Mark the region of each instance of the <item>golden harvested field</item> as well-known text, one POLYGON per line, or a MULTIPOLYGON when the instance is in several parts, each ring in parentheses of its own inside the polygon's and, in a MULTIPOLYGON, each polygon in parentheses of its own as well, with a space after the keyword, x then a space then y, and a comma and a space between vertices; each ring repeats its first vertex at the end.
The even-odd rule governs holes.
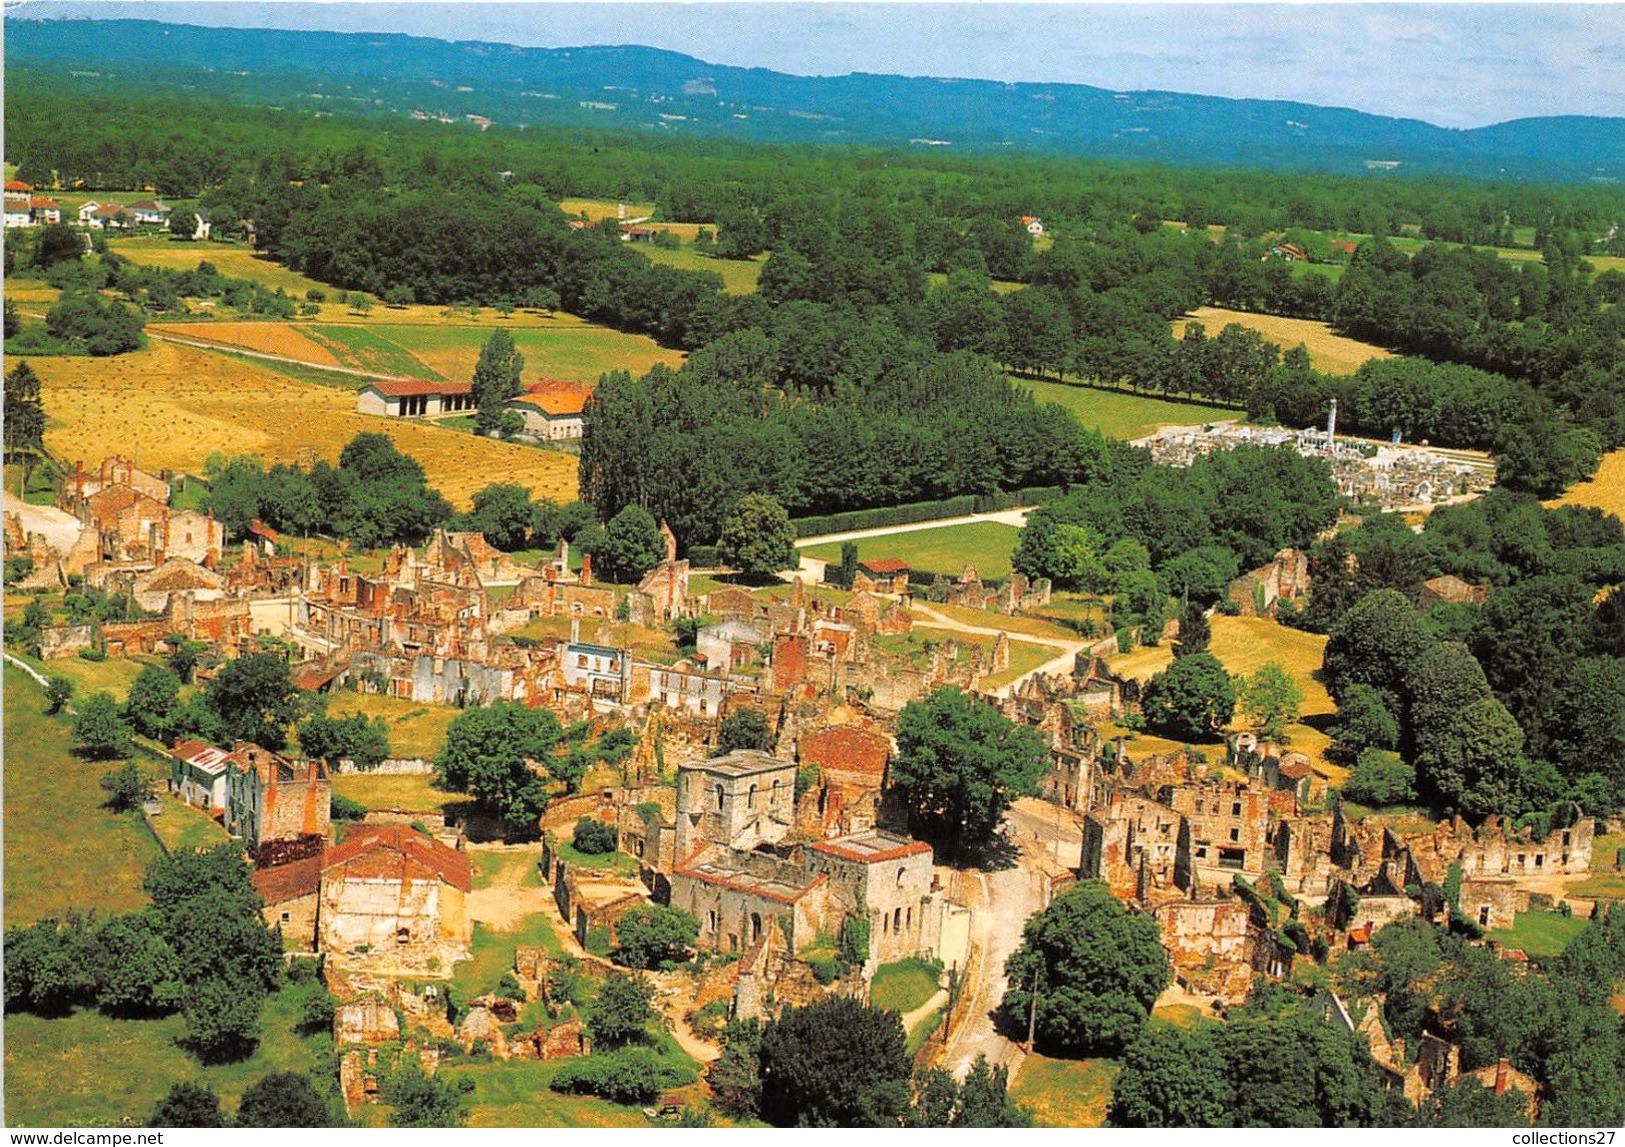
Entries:
POLYGON ((148 324, 147 331, 169 336, 271 354, 326 366, 344 366, 331 351, 302 334, 299 329, 282 322, 241 322, 148 324))
POLYGON ((567 216, 576 217, 584 215, 592 220, 615 219, 624 207, 624 218, 629 219, 652 215, 656 209, 653 203, 634 204, 608 200, 570 198, 559 200, 558 206, 567 216))
POLYGON ((1625 518, 1625 448, 1604 456, 1597 473, 1591 480, 1575 485, 1560 498, 1547 505, 1586 505, 1598 507, 1608 513, 1625 518))
POLYGON ((1285 350, 1303 343, 1315 369, 1332 374, 1353 374, 1366 360, 1392 358, 1392 353, 1380 347, 1334 334, 1326 323, 1243 312, 1213 307, 1200 307, 1184 319, 1175 320, 1173 327, 1175 337, 1181 337, 1189 320, 1201 321, 1210 339, 1232 322, 1256 331, 1285 350))
POLYGON ((233 243, 176 243, 165 237, 114 238, 108 242, 110 250, 137 263, 182 271, 194 270, 200 261, 208 261, 223 275, 257 282, 273 290, 279 287, 297 299, 304 300, 306 290, 317 289, 332 295, 336 288, 309 278, 257 254, 249 246, 233 243))
POLYGON ((637 377, 659 362, 675 368, 683 364, 683 353, 663 347, 647 337, 622 333, 561 312, 549 317, 527 316, 525 322, 499 322, 495 312, 489 312, 493 321, 476 325, 424 325, 390 320, 365 324, 374 334, 395 344, 429 369, 448 379, 469 378, 492 326, 508 327, 525 361, 524 378, 527 382, 544 377, 595 383, 604 372, 623 369, 637 377))
POLYGON ((334 461, 342 447, 359 432, 383 432, 424 466, 429 482, 459 507, 467 507, 473 492, 499 479, 530 487, 535 495, 572 500, 576 491, 576 459, 559 453, 485 439, 455 430, 356 414, 351 390, 302 384, 252 362, 229 359, 199 349, 154 341, 147 349, 114 358, 41 358, 32 360, 43 381, 45 407, 51 421, 46 443, 60 458, 90 461, 139 448, 143 466, 199 471, 210 452, 257 453, 268 462, 309 462, 312 454, 334 461))

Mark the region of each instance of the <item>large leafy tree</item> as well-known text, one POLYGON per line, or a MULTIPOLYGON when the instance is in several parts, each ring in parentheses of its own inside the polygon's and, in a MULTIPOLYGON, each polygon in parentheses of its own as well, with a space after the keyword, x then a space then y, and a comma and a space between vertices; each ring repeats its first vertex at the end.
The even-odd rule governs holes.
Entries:
POLYGON ((4 447, 7 458, 21 461, 25 468, 30 467, 42 451, 45 422, 41 394, 41 381, 26 359, 18 362, 6 375, 3 391, 4 447))
POLYGON ((103 760, 128 755, 133 731, 122 715, 121 708, 111 694, 98 691, 80 702, 74 718, 72 732, 74 751, 84 757, 103 760))
POLYGON ((1142 708, 1147 724, 1168 736, 1186 741, 1205 740, 1220 732, 1229 722, 1234 713, 1236 694, 1232 679, 1219 661, 1207 652, 1175 659, 1168 669, 1156 675, 1146 684, 1142 697, 1142 708))
POLYGON ((766 751, 771 747, 772 735, 766 715, 760 710, 752 708, 741 708, 722 721, 718 733, 717 750, 719 754, 726 754, 740 749, 766 751))
POLYGON ((1352 684, 1366 684, 1391 697, 1404 697, 1408 675, 1430 643, 1417 613, 1402 593, 1392 589, 1378 589, 1361 598, 1333 629, 1324 654, 1324 664, 1333 696, 1341 696, 1343 690, 1352 684))
POLYGON ((390 756, 390 747, 387 722, 381 717, 368 718, 361 713, 335 718, 320 712, 309 717, 298 726, 299 749, 305 756, 334 763, 342 759, 353 760, 363 771, 374 768, 390 756))
POLYGON ((648 511, 638 506, 628 506, 615 515, 606 526, 601 537, 591 551, 598 571, 605 579, 614 582, 635 582, 664 558, 665 546, 658 525, 648 511))
POLYGON ((760 1117, 775 1126, 832 1127, 895 1126, 908 1109, 910 1062, 898 1013, 871 1009, 847 998, 835 997, 801 1008, 790 1008, 763 1029, 759 1057, 762 1085, 760 1117))
POLYGON ((923 702, 910 702, 903 710, 898 723, 898 756, 892 767, 892 788, 908 812, 911 829, 953 855, 987 846, 1013 798, 1033 793, 1048 764, 1047 747, 1034 729, 1008 721, 994 707, 951 686, 936 691, 923 702))
POLYGON ((448 726, 446 742, 435 762, 436 775, 444 787, 473 796, 479 803, 503 816, 510 826, 518 827, 534 822, 546 800, 543 777, 532 767, 532 762, 544 762, 561 738, 562 731, 556 717, 548 711, 508 702, 499 702, 491 706, 466 710, 448 726))
POLYGON ((605 979, 588 1013, 587 1030, 596 1045, 612 1049, 643 1042, 647 1037, 647 1027, 653 1015, 653 985, 639 973, 612 972, 605 979))
POLYGON ((208 685, 204 694, 206 705, 219 718, 221 735, 228 741, 242 740, 258 744, 274 752, 279 752, 287 746, 289 728, 299 719, 304 708, 303 698, 291 681, 288 663, 276 653, 267 652, 246 655, 228 662, 208 685))
POLYGON ((750 494, 743 497, 724 521, 718 544, 720 558, 726 564, 734 567, 748 578, 766 578, 793 565, 795 560, 795 530, 785 509, 776 499, 764 494, 750 494))
POLYGON ((1113 1083, 1110 1124, 1123 1127, 1223 1127, 1233 1098, 1215 1028, 1203 1023, 1190 1031, 1176 1027, 1148 1027, 1126 1047, 1120 1073, 1113 1083))
POLYGON ((145 1123, 148 1127, 171 1128, 224 1128, 227 1123, 217 1095, 210 1089, 200 1084, 187 1081, 173 1085, 166 1095, 155 1107, 145 1123))
POLYGON ((1269 661, 1241 682, 1237 698, 1239 709, 1249 717, 1257 731, 1268 739, 1277 740, 1284 736, 1286 727, 1297 720, 1303 700, 1303 690, 1278 661, 1269 661))
POLYGON ((473 373, 472 391, 477 410, 475 422, 475 433, 486 434, 499 428, 507 401, 521 393, 521 375, 524 365, 523 356, 517 351, 511 334, 505 329, 495 330, 482 348, 473 373))
POLYGON ((166 743, 175 730, 176 720, 180 710, 180 677, 171 670, 160 666, 144 666, 130 687, 124 705, 124 715, 136 731, 147 737, 166 743))
POLYGON ((657 905, 643 905, 630 910, 616 922, 617 949, 614 954, 617 961, 634 969, 655 968, 685 959, 698 934, 700 922, 690 913, 680 908, 657 905))
POLYGON ((471 510, 458 517, 457 528, 480 532, 490 544, 499 549, 510 551, 524 548, 541 523, 541 509, 532 499, 530 489, 512 483, 495 483, 473 493, 471 510))
POLYGON ((1024 1031, 1032 1021, 1039 1044, 1066 1054, 1118 1054, 1144 1030, 1153 1003, 1170 980, 1169 964, 1154 920, 1129 910, 1099 881, 1086 881, 1069 888, 1025 924, 1022 943, 1005 964, 1009 986, 1002 1005, 1010 1023, 1024 1031))
POLYGON ((427 1076, 417 1060, 403 1060, 382 1088, 384 1100, 393 1107, 388 1120, 391 1127, 456 1127, 466 1124, 468 1116, 464 1098, 475 1088, 475 1080, 467 1075, 452 1079, 443 1075, 427 1076))

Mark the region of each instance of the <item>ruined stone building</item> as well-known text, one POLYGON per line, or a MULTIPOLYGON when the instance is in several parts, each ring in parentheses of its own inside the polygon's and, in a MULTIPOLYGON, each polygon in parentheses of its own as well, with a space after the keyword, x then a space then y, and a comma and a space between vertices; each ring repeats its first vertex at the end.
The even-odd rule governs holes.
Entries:
POLYGON ((314 836, 325 839, 330 835, 331 785, 324 763, 318 760, 299 762, 287 760, 256 744, 238 742, 227 761, 225 829, 242 840, 252 853, 268 842, 314 836))
POLYGON ((409 827, 397 825, 363 826, 353 829, 345 840, 322 855, 318 921, 319 944, 321 951, 365 956, 373 951, 392 963, 424 963, 435 958, 449 971, 452 961, 466 956, 472 933, 465 900, 471 888, 471 867, 467 855, 409 827))
POLYGON ((1163 801, 1184 819, 1176 854, 1176 882, 1185 889, 1197 884, 1228 884, 1236 873, 1257 880, 1274 857, 1268 847, 1270 804, 1267 793, 1257 784, 1208 779, 1198 783, 1166 787, 1162 795, 1163 801))
POLYGON ((1180 895, 1175 866, 1185 818, 1176 810, 1151 798, 1113 791, 1107 803, 1084 817, 1080 878, 1104 880, 1116 897, 1145 904, 1180 895))
POLYGON ((1276 554, 1270 563, 1241 575, 1226 587, 1225 598, 1238 608, 1241 617, 1275 616, 1281 601, 1298 602, 1307 596, 1311 581, 1308 558, 1305 552, 1293 549, 1283 549, 1276 554))
POLYGON ((803 825, 819 836, 839 836, 875 828, 878 823, 892 748, 891 738, 877 729, 851 723, 814 728, 801 734, 796 745, 799 763, 817 770, 818 780, 802 803, 811 816, 803 825))

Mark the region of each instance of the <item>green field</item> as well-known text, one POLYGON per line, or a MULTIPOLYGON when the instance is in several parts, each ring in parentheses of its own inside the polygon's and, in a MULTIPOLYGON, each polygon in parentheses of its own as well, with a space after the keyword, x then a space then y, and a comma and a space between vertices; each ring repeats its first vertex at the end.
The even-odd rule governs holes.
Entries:
MULTIPOLYGON (((166 236, 112 238, 109 242, 110 250, 137 263, 181 271, 193 271, 201 260, 212 263, 221 274, 259 283, 271 290, 281 287, 286 293, 302 300, 307 290, 318 289, 333 295, 334 288, 288 269, 243 244, 206 242, 188 243, 173 242, 166 236)), ((118 203, 137 196, 129 195, 112 197, 118 203)))
MULTIPOLYGON (((1010 558, 1019 534, 1018 528, 996 522, 973 522, 961 525, 913 530, 857 540, 859 560, 897 557, 907 562, 912 570, 946 574, 958 578, 966 564, 973 564, 983 579, 1007 578, 1011 571, 1010 558)), ((803 547, 804 554, 837 563, 841 560, 841 542, 803 547)))
POLYGON ((1520 949, 1534 957, 1547 957, 1559 955, 1570 941, 1586 927, 1587 921, 1579 916, 1565 916, 1555 911, 1531 911, 1518 913, 1513 928, 1488 931, 1485 936, 1501 943, 1504 947, 1520 949))
POLYGON ((1013 378, 1016 384, 1030 391, 1040 403, 1057 403, 1072 412, 1083 425, 1112 438, 1136 439, 1167 425, 1195 425, 1210 421, 1243 419, 1242 411, 1197 403, 1180 403, 1126 392, 1013 378))
POLYGON ((247 1087, 274 1071, 310 1072, 331 1049, 330 1034, 301 1037, 294 1032, 308 987, 287 987, 268 999, 261 1016, 262 1039, 254 1055, 239 1063, 203 1067, 176 1043, 185 1036, 186 1022, 178 1014, 155 1020, 112 1019, 94 1011, 81 1010, 68 1017, 47 1019, 16 1012, 5 1017, 4 1091, 6 1124, 12 1127, 117 1126, 126 1118, 140 1126, 173 1084, 189 1080, 209 1087, 220 1096, 229 1118, 247 1087))
MULTIPOLYGON (((532 322, 510 328, 517 348, 525 359, 523 379, 527 384, 543 377, 594 383, 606 372, 622 369, 639 376, 659 361, 675 367, 683 361, 681 353, 661 348, 652 339, 623 333, 561 315, 545 326, 532 322)), ((491 326, 380 323, 369 327, 369 332, 395 346, 443 378, 470 378, 480 350, 493 332, 491 326)))
POLYGON ((875 1008, 892 1010, 905 1014, 925 1004, 939 989, 939 970, 932 963, 916 958, 911 958, 883 966, 876 971, 871 984, 870 1005, 875 1008))
POLYGON ((690 245, 685 245, 675 250, 663 249, 647 242, 630 245, 654 263, 687 271, 711 272, 722 277, 725 291, 730 294, 748 294, 756 292, 762 268, 768 256, 763 255, 747 260, 725 259, 715 258, 702 254, 690 245))
MULTIPOLYGON (((9 665, 4 670, 4 741, 8 749, 4 779, 4 912, 7 925, 24 924, 73 909, 119 912, 139 909, 148 901, 140 886, 146 865, 159 854, 159 847, 136 813, 116 814, 101 808, 104 795, 97 782, 115 765, 83 761, 69 754, 69 718, 44 716, 42 692, 23 672, 9 665)), ((12 1046, 8 1037, 6 1049, 9 1087, 12 1046)))
MULTIPOLYGON (((997 294, 1008 294, 1025 288, 1027 284, 1019 281, 1001 280, 994 279, 989 281, 992 291, 997 294)), ((929 285, 940 285, 947 282, 948 275, 942 272, 928 272, 926 277, 929 285)))
POLYGON ((436 379, 440 376, 397 343, 384 335, 376 328, 353 325, 332 324, 303 326, 299 327, 300 332, 324 346, 348 366, 377 373, 407 377, 436 379))

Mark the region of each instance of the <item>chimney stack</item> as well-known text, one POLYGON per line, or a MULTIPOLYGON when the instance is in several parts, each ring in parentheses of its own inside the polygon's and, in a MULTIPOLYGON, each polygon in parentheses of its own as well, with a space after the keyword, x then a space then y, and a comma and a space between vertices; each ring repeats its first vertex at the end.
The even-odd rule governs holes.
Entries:
POLYGON ((582 559, 582 563, 580 571, 580 585, 586 587, 591 585, 592 559, 590 553, 584 553, 582 559))

